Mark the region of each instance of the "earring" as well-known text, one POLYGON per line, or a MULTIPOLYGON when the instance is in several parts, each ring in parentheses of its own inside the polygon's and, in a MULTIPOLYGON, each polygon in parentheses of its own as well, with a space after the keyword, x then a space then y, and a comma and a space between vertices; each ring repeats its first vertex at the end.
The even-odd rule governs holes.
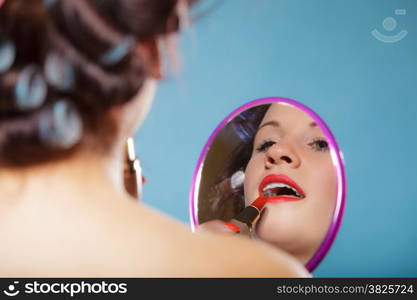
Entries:
POLYGON ((130 195, 134 198, 140 201, 142 197, 142 186, 144 182, 144 178, 142 175, 142 171, 139 159, 136 157, 133 138, 128 138, 126 145, 126 151, 124 169, 124 182, 125 188, 130 195))

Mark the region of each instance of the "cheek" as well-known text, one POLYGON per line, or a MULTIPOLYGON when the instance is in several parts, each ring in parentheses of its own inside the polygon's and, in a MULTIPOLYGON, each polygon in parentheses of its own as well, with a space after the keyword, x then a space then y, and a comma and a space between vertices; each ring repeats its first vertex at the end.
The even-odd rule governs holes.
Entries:
POLYGON ((322 187, 322 191, 326 196, 327 201, 326 202, 330 203, 334 203, 336 199, 337 190, 337 186, 336 173, 334 168, 330 159, 329 160, 322 164, 321 174, 323 174, 322 178, 323 182, 322 187))
POLYGON ((336 202, 337 192, 337 183, 335 170, 331 161, 330 157, 320 160, 319 160, 309 169, 313 169, 315 174, 320 174, 320 176, 316 176, 310 173, 312 181, 311 189, 316 203, 320 203, 317 207, 322 211, 323 215, 327 215, 333 212, 334 206, 336 202))

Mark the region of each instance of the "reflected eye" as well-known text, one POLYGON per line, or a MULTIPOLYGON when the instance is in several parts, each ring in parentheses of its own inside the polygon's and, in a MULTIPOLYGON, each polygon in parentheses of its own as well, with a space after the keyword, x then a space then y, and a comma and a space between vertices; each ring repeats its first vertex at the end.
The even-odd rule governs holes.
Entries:
POLYGON ((327 152, 329 149, 328 142, 323 138, 317 138, 312 142, 308 144, 314 151, 325 152, 327 152))
POLYGON ((266 141, 264 141, 261 145, 256 148, 257 151, 260 152, 264 152, 269 148, 275 144, 277 142, 270 140, 266 141))

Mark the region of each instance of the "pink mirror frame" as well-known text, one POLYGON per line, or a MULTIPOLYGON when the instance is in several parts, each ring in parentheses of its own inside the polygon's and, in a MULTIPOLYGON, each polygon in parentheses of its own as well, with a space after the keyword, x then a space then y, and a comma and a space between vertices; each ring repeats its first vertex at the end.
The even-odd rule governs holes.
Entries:
POLYGON ((198 226, 198 196, 202 169, 204 164, 204 160, 208 152, 210 147, 217 135, 224 126, 242 112, 252 107, 264 104, 275 103, 285 103, 301 110, 311 117, 322 130, 328 141, 330 150, 330 154, 336 171, 338 188, 335 208, 329 229, 319 248, 314 255, 306 265, 306 268, 311 272, 318 266, 330 249, 334 241, 340 227, 343 217, 345 207, 346 195, 346 177, 344 165, 343 156, 332 133, 324 121, 311 109, 297 101, 285 98, 277 97, 269 97, 255 100, 241 106, 228 115, 215 129, 206 142, 199 157, 194 172, 189 197, 189 210, 191 227, 194 232, 198 226))

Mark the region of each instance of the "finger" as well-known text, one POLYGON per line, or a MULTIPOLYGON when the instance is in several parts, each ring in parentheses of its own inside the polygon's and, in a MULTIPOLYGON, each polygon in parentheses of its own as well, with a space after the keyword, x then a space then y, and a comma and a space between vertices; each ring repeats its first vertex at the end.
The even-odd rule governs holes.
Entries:
POLYGON ((237 232, 236 227, 238 231, 238 229, 235 225, 231 224, 218 220, 212 220, 199 225, 198 229, 199 231, 214 232, 221 233, 234 234, 237 232))

